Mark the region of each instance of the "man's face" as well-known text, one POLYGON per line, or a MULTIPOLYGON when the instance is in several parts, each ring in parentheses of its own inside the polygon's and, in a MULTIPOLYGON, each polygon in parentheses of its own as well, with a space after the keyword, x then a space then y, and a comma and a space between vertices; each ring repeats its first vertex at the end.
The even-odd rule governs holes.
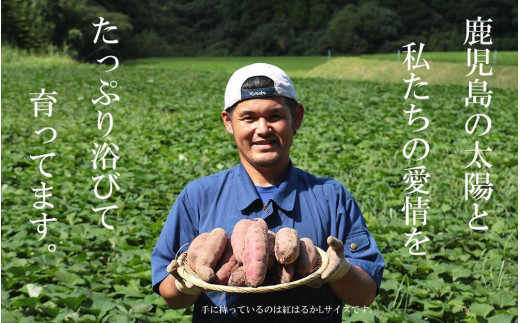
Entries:
POLYGON ((303 107, 299 104, 292 114, 284 98, 278 97, 273 98, 251 99, 239 102, 233 111, 231 118, 223 111, 222 116, 228 133, 233 134, 243 164, 246 163, 256 168, 266 168, 280 164, 285 165, 289 160, 289 151, 294 133, 300 126, 303 118, 303 107))

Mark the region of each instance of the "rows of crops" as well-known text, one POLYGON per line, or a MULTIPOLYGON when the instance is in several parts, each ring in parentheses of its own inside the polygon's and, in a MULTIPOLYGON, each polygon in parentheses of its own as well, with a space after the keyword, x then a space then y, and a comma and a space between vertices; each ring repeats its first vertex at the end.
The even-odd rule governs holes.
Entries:
MULTIPOLYGON (((223 103, 223 90, 229 74, 217 70, 178 68, 167 62, 156 61, 152 64, 123 65, 109 76, 105 76, 103 66, 61 63, 45 65, 12 63, 2 65, 2 318, 7 322, 25 321, 124 322, 131 320, 150 322, 191 321, 190 310, 168 310, 151 290, 150 254, 171 205, 182 188, 193 179, 236 165, 238 157, 231 138, 224 130, 219 113, 223 103), (108 109, 114 116, 114 128, 108 140, 119 145, 121 158, 117 163, 119 191, 113 196, 119 210, 106 219, 116 228, 112 231, 102 228, 99 215, 91 210, 100 203, 93 194, 92 148, 95 142, 102 143, 97 126, 97 111, 90 99, 99 96, 99 77, 117 79, 120 102, 113 102, 108 109), (41 182, 38 164, 28 156, 47 153, 51 149, 57 155, 45 165, 52 171, 53 209, 48 212, 59 221, 51 225, 43 242, 31 221, 39 214, 33 207, 35 197, 31 189, 41 182), (58 92, 53 118, 34 118, 30 94, 41 89, 58 92), (34 131, 50 125, 56 129, 59 138, 45 146, 34 131), (57 251, 47 252, 47 242, 57 243, 57 251)), ((345 320, 392 322, 424 318, 440 322, 510 322, 517 319, 518 268, 517 213, 517 90, 493 89, 493 103, 487 112, 493 121, 492 131, 479 141, 494 150, 485 156, 493 166, 490 171, 494 190, 492 198, 480 205, 489 215, 484 219, 490 230, 475 233, 468 229, 468 222, 474 211, 471 201, 464 201, 464 168, 472 158, 465 150, 473 149, 475 138, 464 133, 464 122, 478 107, 464 107, 463 99, 468 93, 464 87, 436 85, 428 88, 430 99, 421 107, 432 124, 422 135, 432 146, 425 164, 432 176, 428 184, 431 210, 423 230, 430 239, 425 257, 411 257, 404 245, 407 231, 401 210, 404 200, 403 169, 413 164, 406 163, 400 151, 411 135, 403 111, 404 85, 372 82, 295 77, 293 81, 306 110, 303 126, 296 136, 292 151, 294 165, 317 175, 334 177, 345 185, 358 201, 388 264, 378 298, 366 313, 344 313, 345 320)), ((306 62, 308 70, 321 62, 306 62)))

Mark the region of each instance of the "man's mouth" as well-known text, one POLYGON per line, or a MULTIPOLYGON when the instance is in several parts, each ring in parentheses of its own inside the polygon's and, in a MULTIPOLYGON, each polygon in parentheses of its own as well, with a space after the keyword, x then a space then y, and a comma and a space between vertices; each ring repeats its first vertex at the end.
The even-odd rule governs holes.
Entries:
POLYGON ((275 145, 277 141, 272 139, 267 139, 265 140, 260 140, 253 142, 254 147, 255 146, 257 146, 260 148, 270 148, 275 145))

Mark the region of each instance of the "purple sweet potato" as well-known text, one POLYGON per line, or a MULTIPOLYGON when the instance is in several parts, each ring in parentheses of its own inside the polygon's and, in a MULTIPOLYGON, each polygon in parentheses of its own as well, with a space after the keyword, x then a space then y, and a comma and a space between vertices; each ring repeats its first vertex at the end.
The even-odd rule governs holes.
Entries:
POLYGON ((234 227, 231 237, 231 243, 234 255, 237 261, 241 264, 243 264, 245 244, 245 240, 246 234, 248 227, 252 224, 252 220, 247 219, 243 219, 238 221, 234 227))
POLYGON ((251 224, 248 228, 246 234, 244 261, 244 267, 246 279, 246 286, 253 287, 259 286, 264 281, 267 270, 268 257, 267 246, 268 241, 267 236, 268 227, 264 220, 257 218, 251 224))
POLYGON ((297 259, 294 264, 295 273, 299 276, 304 277, 310 274, 314 269, 316 265, 318 258, 317 251, 311 239, 307 238, 301 238, 300 241, 300 253, 297 259))
POLYGON ((294 229, 288 228, 282 228, 277 232, 275 242, 275 255, 278 263, 283 264, 289 264, 294 262, 298 258, 300 251, 300 245, 298 232, 294 229))
POLYGON ((237 286, 241 287, 245 286, 245 273, 244 268, 245 267, 241 266, 234 271, 232 273, 228 281, 228 285, 231 286, 237 286))
POLYGON ((196 260, 198 253, 199 250, 202 246, 209 235, 209 232, 204 232, 206 233, 199 234, 191 243, 188 249, 187 255, 188 264, 193 271, 197 270, 196 269, 196 260))
POLYGON ((231 241, 228 239, 225 250, 216 267, 215 270, 217 278, 217 284, 227 285, 229 278, 234 271, 240 266, 236 259, 231 246, 231 241))
POLYGON ((196 261, 196 272, 199 277, 206 282, 213 283, 217 281, 217 277, 215 274, 214 270, 225 249, 228 238, 226 231, 221 228, 216 228, 211 231, 201 247, 200 248, 197 254, 196 261))
POLYGON ((274 251, 275 244, 275 240, 276 234, 273 232, 269 230, 267 235, 268 241, 267 247, 268 249, 268 264, 267 266, 268 270, 274 267, 276 263, 275 250, 274 251))
POLYGON ((293 263, 285 265, 284 265, 277 263, 274 268, 273 271, 274 281, 276 284, 280 284, 289 283, 292 279, 294 275, 294 265, 293 263))

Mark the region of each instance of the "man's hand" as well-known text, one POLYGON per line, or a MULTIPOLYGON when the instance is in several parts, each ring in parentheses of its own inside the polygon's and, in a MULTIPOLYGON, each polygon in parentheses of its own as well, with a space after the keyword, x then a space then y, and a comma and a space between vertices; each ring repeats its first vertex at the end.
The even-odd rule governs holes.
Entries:
POLYGON ((175 287, 181 292, 185 294, 194 296, 199 295, 203 290, 194 285, 190 282, 186 281, 178 274, 177 270, 180 266, 184 260, 186 256, 185 252, 177 260, 175 259, 168 265, 167 270, 175 279, 175 287))
POLYGON ((338 239, 329 235, 327 242, 329 246, 327 250, 327 257, 329 261, 328 265, 322 274, 311 282, 307 283, 307 285, 314 288, 318 288, 328 281, 332 281, 337 280, 341 278, 346 275, 350 268, 350 264, 346 258, 344 252, 343 243, 338 239))

